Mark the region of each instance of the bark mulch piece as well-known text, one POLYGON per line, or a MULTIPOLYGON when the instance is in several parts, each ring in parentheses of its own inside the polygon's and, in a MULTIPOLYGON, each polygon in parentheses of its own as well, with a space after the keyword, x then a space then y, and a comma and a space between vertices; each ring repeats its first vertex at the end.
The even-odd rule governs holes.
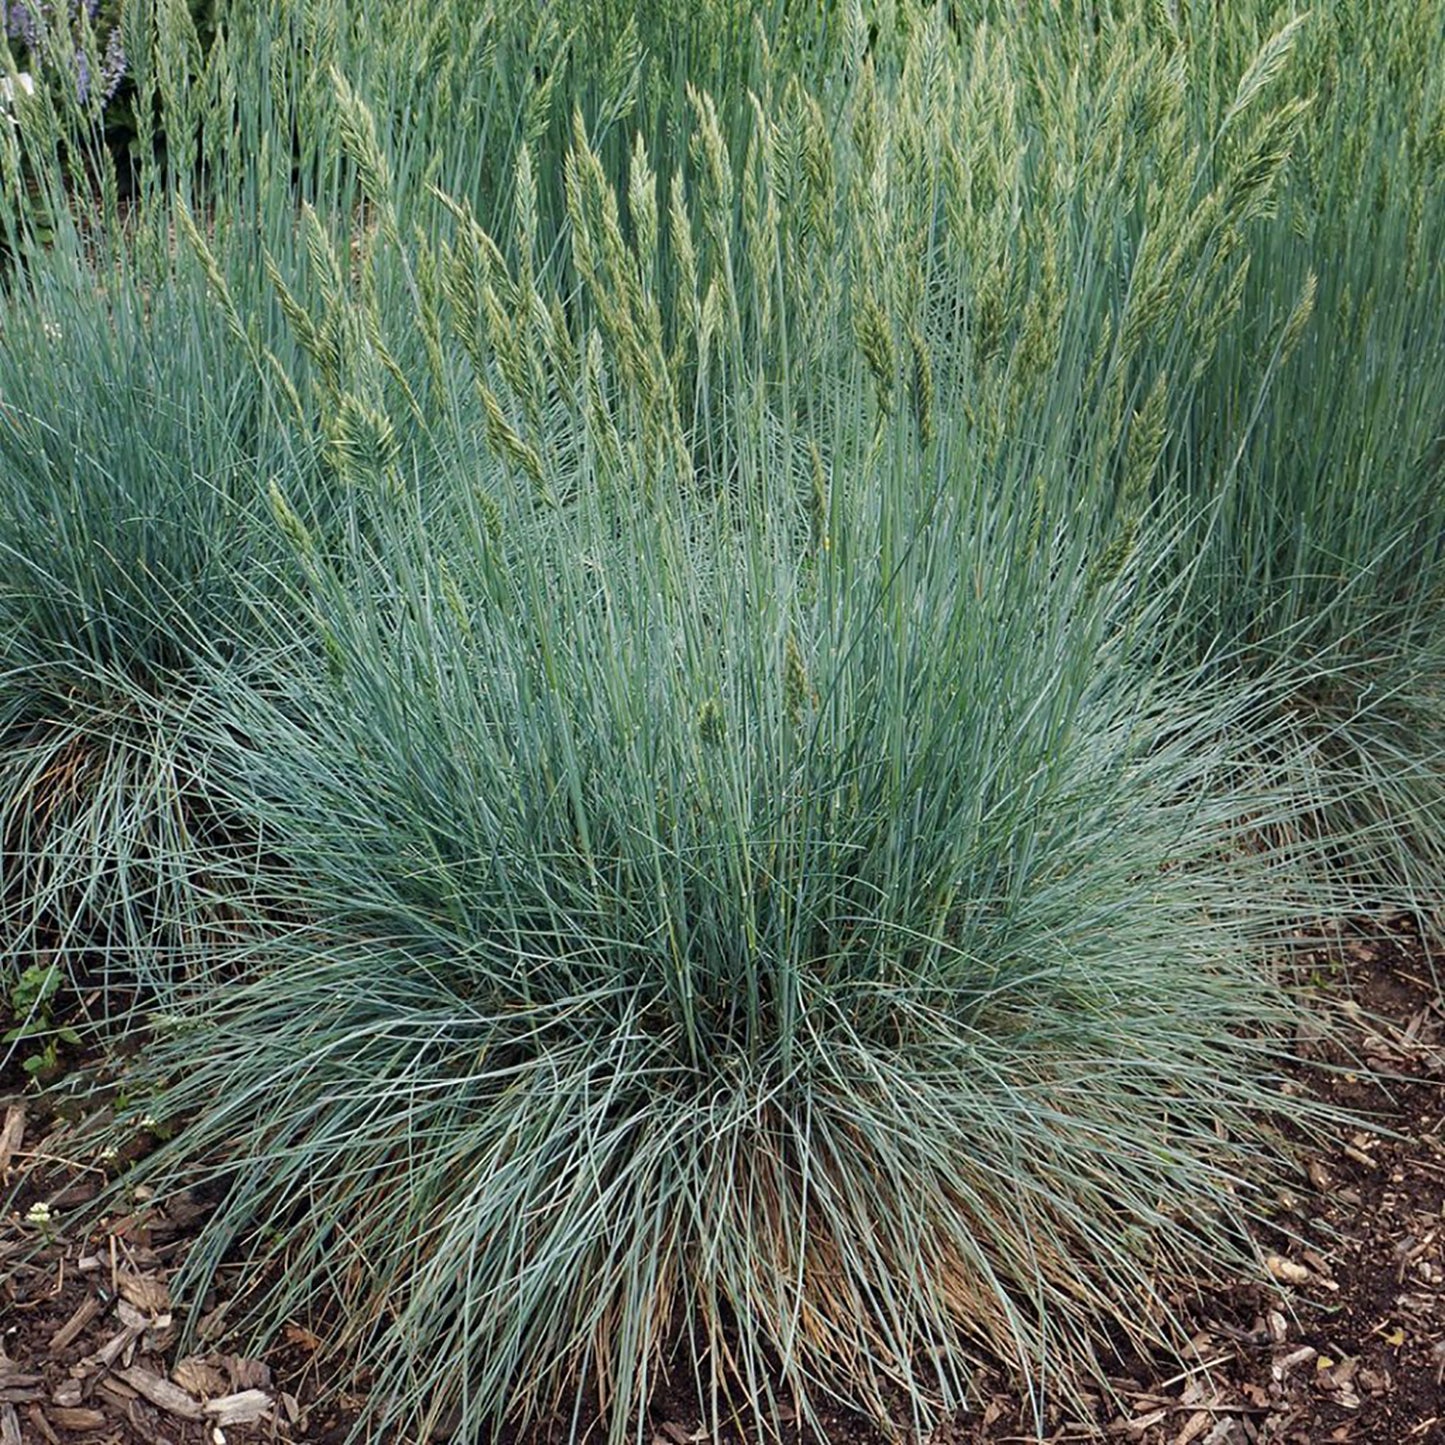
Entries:
MULTIPOLYGON (((1119 1360, 1109 1398, 1099 1397, 1083 1415, 1048 1414, 1043 1430, 1001 1379, 986 1407, 941 1426, 929 1445, 1054 1445, 1089 1440, 1141 1445, 1445 1445, 1445 1007, 1424 947, 1403 922, 1389 935, 1345 946, 1328 986, 1343 998, 1354 1058, 1333 1057, 1342 1072, 1307 1086, 1377 1120, 1377 1131, 1348 1131, 1308 1156, 1309 1186, 1284 1199, 1274 1233, 1257 1241, 1275 1283, 1243 1280, 1177 1303, 1195 1331, 1187 1364, 1119 1360)), ((208 1206, 202 1198, 147 1203, 89 1233, 69 1228, 69 1214, 94 1196, 115 1161, 88 1161, 78 1143, 85 1122, 65 1123, 48 1096, 25 1095, 17 1078, 0 1079, 0 1221, 0 1445, 241 1445, 274 1440, 338 1445, 365 1402, 317 1379, 311 1358, 319 1342, 304 1322, 294 1323, 259 1359, 225 1351, 223 1299, 173 1300, 169 1282, 208 1206), (203 1352, 181 1356, 176 1323, 184 1310, 219 1322, 203 1352)), ((704 1445, 703 1408, 689 1391, 664 1388, 654 1402, 652 1445, 704 1445)), ((827 1422, 829 1445, 882 1445, 866 1422, 841 1415, 827 1422)), ((558 1445, 569 1433, 560 1423, 504 1445, 558 1445)), ((778 1445, 800 1445, 798 1429, 784 1421, 778 1445)))
POLYGON ((272 1426, 280 1401, 267 1364, 224 1354, 178 1358, 174 1311, 167 1280, 180 1241, 161 1245, 135 1217, 118 1219, 90 1235, 71 1234, 65 1224, 66 1212, 94 1197, 99 1183, 95 1170, 72 1158, 65 1147, 72 1130, 60 1123, 30 1144, 24 1105, 12 1102, 5 1111, 14 1145, 0 1170, 0 1186, 18 1172, 17 1206, 0 1225, 0 1445, 83 1442, 92 1445, 221 1445, 278 1438, 272 1426))

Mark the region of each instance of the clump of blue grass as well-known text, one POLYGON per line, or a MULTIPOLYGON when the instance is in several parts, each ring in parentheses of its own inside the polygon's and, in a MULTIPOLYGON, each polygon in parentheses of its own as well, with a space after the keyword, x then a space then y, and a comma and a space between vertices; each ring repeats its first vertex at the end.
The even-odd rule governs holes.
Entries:
POLYGON ((0 968, 13 979, 35 964, 58 963, 70 981, 97 991, 101 1014, 177 986, 183 954, 206 924, 207 851, 237 845, 206 800, 204 756, 177 721, 198 684, 198 659, 230 656, 244 648, 241 584, 278 549, 253 469, 267 464, 267 401, 248 362, 236 365, 227 333, 200 285, 96 264, 73 236, 33 252, 0 301, 0 717, 0 968))
POLYGON ((459 474, 451 507, 420 517, 403 494, 379 504, 355 551, 322 550, 288 508, 297 593, 263 630, 280 665, 218 670, 196 722, 212 742, 211 784, 267 846, 266 894, 287 904, 227 958, 248 978, 169 1015, 132 1088, 173 1136, 135 1175, 161 1194, 220 1176, 225 1192, 184 1265, 182 1291, 203 1290, 225 1260, 247 1265, 232 1317, 260 1334, 314 1310, 337 1352, 374 1370, 367 1428, 424 1434, 446 1418, 461 1439, 599 1402, 609 1439, 638 1435, 650 1393, 670 1371, 690 1373, 714 1417, 843 1401, 892 1426, 921 1428, 966 1400, 980 1359, 1012 1361, 1035 1404, 1103 1374, 1096 1348, 1106 1324, 1140 1347, 1182 1344, 1175 1293, 1249 1262, 1249 1233, 1288 1157, 1275 1125, 1310 1110, 1279 1088, 1300 1008, 1264 965, 1301 905, 1292 861, 1248 844, 1288 803, 1250 781, 1240 726, 1253 701, 1203 677, 1152 671, 1167 604, 1150 602, 1141 560, 1101 584, 1085 543, 1031 540, 960 431, 926 454, 899 420, 829 456, 828 522, 809 551, 797 548, 797 478, 763 471, 750 504, 664 492, 646 504, 584 469, 567 509, 513 497, 497 514, 459 474))

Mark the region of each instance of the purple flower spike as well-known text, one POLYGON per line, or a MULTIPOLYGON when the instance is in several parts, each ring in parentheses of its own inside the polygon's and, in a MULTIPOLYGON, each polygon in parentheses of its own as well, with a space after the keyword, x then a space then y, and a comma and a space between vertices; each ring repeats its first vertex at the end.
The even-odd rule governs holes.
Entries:
MULTIPOLYGON (((128 65, 119 29, 113 25, 108 33, 104 52, 95 62, 81 46, 77 34, 74 55, 74 81, 76 100, 84 107, 97 92, 102 105, 113 98, 126 74, 128 65)), ((48 49, 46 27, 54 19, 55 7, 46 0, 0 0, 0 27, 8 39, 20 42, 31 53, 32 69, 36 60, 43 61, 48 49)), ((93 23, 99 12, 100 0, 72 0, 60 10, 78 25, 83 14, 93 23)))
POLYGON ((35 18, 24 0, 0 0, 0 11, 4 16, 6 34, 8 38, 20 40, 27 48, 33 48, 37 35, 37 28, 35 18))
POLYGON ((103 100, 107 102, 113 98, 126 73, 128 64, 118 26, 110 31, 101 65, 100 87, 103 100))

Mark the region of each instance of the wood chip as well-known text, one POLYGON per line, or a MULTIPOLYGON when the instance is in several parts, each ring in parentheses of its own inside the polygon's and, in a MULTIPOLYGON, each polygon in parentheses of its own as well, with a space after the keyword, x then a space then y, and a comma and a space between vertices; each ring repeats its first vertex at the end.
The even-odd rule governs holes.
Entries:
POLYGON ((117 1335, 116 1335, 100 1348, 92 1358, 101 1365, 108 1368, 130 1348, 144 1331, 144 1325, 126 1325, 117 1335))
POLYGON ((256 1423, 268 1415, 272 1405, 271 1396, 260 1390, 247 1390, 209 1401, 204 1408, 205 1415, 219 1426, 256 1423))
POLYGON ((229 1381, 221 1371, 197 1357, 188 1357, 179 1361, 171 1371, 171 1378, 181 1388, 202 1399, 214 1399, 226 1395, 232 1389, 229 1381))
POLYGON ((99 1191, 99 1185, 92 1181, 81 1181, 67 1185, 48 1198, 52 1208, 67 1209, 91 1201, 99 1191))
POLYGON ((1280 1282, 1297 1285, 1307 1283, 1311 1277, 1309 1270, 1305 1267, 1276 1254, 1269 1254, 1265 1260, 1266 1268, 1273 1277, 1280 1282))
POLYGON ((1124 1422, 1123 1427, 1123 1432, 1128 1434, 1141 1436, 1153 1427, 1166 1419, 1169 1412, 1164 1409, 1160 1409, 1136 1416, 1124 1422))
POLYGON ((3 1126, 0 1126, 0 1180, 8 1181, 11 1161, 23 1142, 25 1121, 25 1109, 23 1104, 14 1104, 7 1109, 3 1126))
POLYGON ((1210 1428, 1214 1421, 1214 1416, 1206 1411, 1199 1411, 1191 1415, 1175 1438, 1174 1445, 1188 1445, 1210 1428))
POLYGON ((83 1395, 83 1385, 81 1379, 73 1379, 62 1382, 55 1390, 52 1395, 52 1400, 55 1406, 61 1408, 69 1408, 79 1406, 83 1395))
POLYGON ((0 1406, 0 1445, 24 1445, 20 1431, 19 1418, 13 1405, 4 1404, 0 1406))
POLYGON ((153 1317, 165 1314, 170 1311, 171 1301, 168 1289, 164 1282, 151 1276, 143 1276, 122 1270, 117 1272, 116 1285, 122 1299, 153 1317))
POLYGON ((124 1408, 137 1399, 137 1392, 115 1377, 107 1376, 99 1380, 95 1387, 97 1393, 106 1397, 124 1408))
POLYGON ((89 1408, 74 1408, 51 1406, 50 1417, 54 1423, 64 1429, 81 1432, 104 1429, 108 1422, 107 1417, 102 1411, 89 1408))
POLYGON ((185 1229, 214 1210, 214 1205, 203 1200, 193 1191, 187 1191, 165 1201, 165 1213, 167 1221, 180 1229, 185 1229))
POLYGON ((269 1390, 272 1383, 271 1369, 265 1362, 227 1353, 218 1362, 228 1373, 230 1380, 230 1391, 239 1392, 251 1389, 269 1390))
POLYGON ((117 1377, 148 1401, 178 1418, 196 1421, 203 1419, 202 1405, 186 1392, 159 1375, 139 1366, 132 1366, 117 1371, 117 1377))
POLYGON ((1298 1365, 1315 1360, 1318 1352, 1311 1346, 1305 1345, 1299 1347, 1275 1361, 1272 1366, 1271 1373, 1275 1381, 1282 1381, 1291 1369, 1298 1365))
MULTIPOLYGON (((289 1342, 308 1352, 315 1352, 321 1348, 322 1341, 315 1333, 299 1325, 288 1323, 283 1328, 283 1336, 289 1342)), ((666 1432, 671 1427, 665 1423, 661 1428, 666 1432)))
POLYGON ((98 1299, 92 1296, 83 1300, 64 1325, 53 1334, 48 1345, 52 1353, 58 1353, 69 1347, 89 1324, 102 1313, 103 1307, 98 1299))
POLYGON ((49 1445, 61 1445, 60 1438, 52 1428, 49 1421, 38 1405, 32 1405, 27 1413, 31 1428, 49 1445))

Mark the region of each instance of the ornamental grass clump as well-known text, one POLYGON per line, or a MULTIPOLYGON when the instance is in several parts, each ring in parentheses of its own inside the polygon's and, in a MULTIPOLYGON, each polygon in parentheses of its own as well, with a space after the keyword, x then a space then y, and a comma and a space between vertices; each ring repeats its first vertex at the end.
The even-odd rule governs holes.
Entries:
POLYGON ((255 526, 245 439, 257 397, 246 373, 226 378, 203 331, 185 333, 193 314, 182 294, 151 293, 143 317, 135 291, 114 277, 114 313, 94 304, 95 272, 81 265, 68 278, 54 255, 44 285, 20 286, 0 301, 0 871, 0 959, 7 977, 56 961, 70 981, 99 989, 100 1012, 175 986, 205 911, 199 904, 207 841, 224 844, 205 798, 203 761, 177 720, 198 679, 198 659, 231 651, 243 621, 237 587, 248 566, 275 549, 270 529, 255 526), (181 337, 157 350, 147 322, 181 337), (198 395, 190 388, 204 375, 211 385, 198 395))
POLYGON ((1241 780, 1238 695, 1148 670, 1163 608, 1144 605, 1137 562, 1101 583, 1079 545, 1031 548, 965 438, 920 447, 910 418, 827 455, 827 521, 811 550, 796 544, 796 478, 762 469, 755 509, 678 490, 644 499, 584 469, 569 508, 539 501, 521 477, 496 512, 478 507, 463 475, 452 507, 422 516, 394 495, 368 516, 359 552, 324 554, 296 516, 296 604, 273 613, 266 645, 285 664, 217 675, 193 721, 211 743, 211 783, 267 847, 266 889, 288 912, 224 960, 249 977, 173 1017, 132 1086, 174 1135, 134 1176, 160 1191, 225 1181, 178 1288, 199 1292, 225 1259, 248 1266, 232 1315, 259 1332, 315 1313, 331 1346, 373 1370, 369 1426, 423 1437, 445 1419, 468 1441, 502 1424, 601 1409, 609 1437, 636 1433, 650 1394, 669 1373, 693 1379, 713 1418, 842 1400, 881 1421, 920 1428, 965 1400, 979 1360, 1009 1360, 1037 1402, 1102 1373, 1095 1351, 1105 1321, 1141 1347, 1179 1343, 1178 1292, 1250 1258, 1246 1229, 1283 1157, 1270 1127, 1296 1011, 1260 959, 1292 917, 1283 861, 1240 845, 1278 803, 1241 780))
MULTIPOLYGON (((122 221, 115 167, 86 111, 70 111, 39 93, 0 132, 4 260, 0 264, 0 979, 55 965, 100 1020, 164 998, 203 968, 199 942, 218 926, 208 857, 244 846, 209 804, 204 761, 179 718, 200 683, 201 664, 243 650, 249 601, 281 547, 255 476, 275 468, 306 476, 309 444, 279 409, 255 360, 270 350, 264 330, 246 335, 235 304, 217 305, 211 279, 175 245, 176 217, 153 208, 160 158, 142 165, 143 186, 122 221)), ((145 89, 154 71, 154 54, 135 47, 136 73, 145 89)), ((246 274, 239 246, 226 256, 234 278, 246 274)), ((295 344, 282 333, 274 349, 288 359, 295 344)))
MULTIPOLYGON (((112 1033, 136 1003, 158 1004, 205 972, 203 941, 222 925, 210 860, 252 845, 216 813, 207 791, 204 760, 180 719, 206 664, 244 652, 249 610, 281 548, 258 478, 281 469, 300 483, 320 469, 279 378, 296 365, 296 342, 279 316, 269 330, 256 308, 259 248, 290 260, 300 245, 286 203, 244 229, 224 204, 208 209, 204 264, 180 245, 190 213, 169 199, 198 132, 210 132, 235 95, 180 102, 199 43, 184 7, 172 7, 164 25, 138 5, 125 19, 141 117, 166 110, 171 157, 144 124, 124 210, 116 161, 102 141, 95 107, 41 89, 0 126, 0 565, 0 980, 55 966, 112 1033)), ((262 198, 240 177, 237 205, 262 198)))

